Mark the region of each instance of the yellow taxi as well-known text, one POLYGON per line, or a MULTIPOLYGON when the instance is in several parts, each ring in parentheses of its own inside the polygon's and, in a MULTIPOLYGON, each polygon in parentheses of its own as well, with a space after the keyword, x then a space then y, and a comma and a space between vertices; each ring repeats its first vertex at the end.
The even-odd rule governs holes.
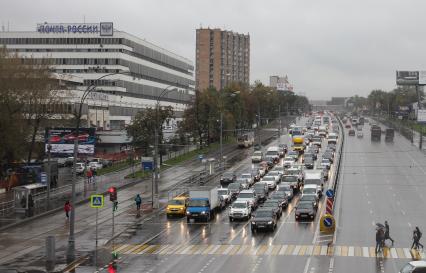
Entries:
POLYGON ((186 212, 187 203, 188 197, 184 196, 178 196, 168 201, 166 212, 167 217, 176 216, 185 216, 186 212))

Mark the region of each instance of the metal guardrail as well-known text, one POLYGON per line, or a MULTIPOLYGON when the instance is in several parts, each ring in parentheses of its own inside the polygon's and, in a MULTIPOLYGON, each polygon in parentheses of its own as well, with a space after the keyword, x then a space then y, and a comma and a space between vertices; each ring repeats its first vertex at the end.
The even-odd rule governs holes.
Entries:
POLYGON ((336 168, 336 175, 335 173, 332 189, 336 196, 337 192, 337 191, 339 183, 338 184, 339 180, 340 176, 339 177, 340 172, 340 168, 342 160, 343 150, 345 138, 344 127, 342 121, 337 117, 339 124, 341 134, 340 145, 338 153, 338 162, 336 168))
POLYGON ((13 200, 9 200, 11 201, 8 201, 0 203, 0 215, 3 217, 9 215, 14 212, 15 206, 15 201, 13 200))

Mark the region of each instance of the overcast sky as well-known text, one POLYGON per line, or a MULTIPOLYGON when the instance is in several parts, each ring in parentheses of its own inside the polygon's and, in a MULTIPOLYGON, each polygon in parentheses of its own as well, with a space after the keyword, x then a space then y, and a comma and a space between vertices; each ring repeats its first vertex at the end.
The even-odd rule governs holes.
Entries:
POLYGON ((395 70, 426 69, 426 1, 422 0, 270 0, 116 0, 75 0, 71 1, 51 0, 1 0, 0 17, 1 23, 7 27, 9 21, 10 30, 35 30, 37 22, 83 22, 83 17, 88 22, 113 21, 115 28, 136 35, 194 61, 195 51, 195 29, 199 27, 217 27, 244 33, 251 33, 251 82, 258 80, 268 84, 270 75, 288 75, 297 92, 303 92, 311 99, 327 99, 333 96, 367 95, 372 89, 379 88, 389 90, 395 87, 395 70))

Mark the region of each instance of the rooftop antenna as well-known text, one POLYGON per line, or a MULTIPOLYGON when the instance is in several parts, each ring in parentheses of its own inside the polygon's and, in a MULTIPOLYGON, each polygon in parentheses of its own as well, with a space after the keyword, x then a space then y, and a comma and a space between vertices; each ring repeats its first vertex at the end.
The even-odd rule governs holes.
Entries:
POLYGON ((83 15, 83 23, 86 23, 85 19, 85 15, 83 15))
POLYGON ((2 20, 2 32, 6 31, 5 30, 4 22, 2 20))
POLYGON ((10 31, 9 26, 9 20, 8 22, 7 29, 8 33, 10 31))

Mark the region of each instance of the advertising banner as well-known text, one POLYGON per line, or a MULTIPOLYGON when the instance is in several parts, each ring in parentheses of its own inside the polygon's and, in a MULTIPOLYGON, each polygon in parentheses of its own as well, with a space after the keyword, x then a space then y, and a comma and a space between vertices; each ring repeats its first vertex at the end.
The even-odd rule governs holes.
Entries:
POLYGON ((417 121, 423 123, 425 123, 426 121, 426 110, 422 109, 418 109, 420 110, 417 110, 417 121))
POLYGON ((49 142, 51 146, 51 154, 67 154, 72 155, 74 150, 74 140, 78 137, 78 153, 90 155, 94 154, 96 141, 95 128, 80 128, 78 136, 77 135, 74 128, 47 128, 45 136, 45 148, 46 153, 49 142))

